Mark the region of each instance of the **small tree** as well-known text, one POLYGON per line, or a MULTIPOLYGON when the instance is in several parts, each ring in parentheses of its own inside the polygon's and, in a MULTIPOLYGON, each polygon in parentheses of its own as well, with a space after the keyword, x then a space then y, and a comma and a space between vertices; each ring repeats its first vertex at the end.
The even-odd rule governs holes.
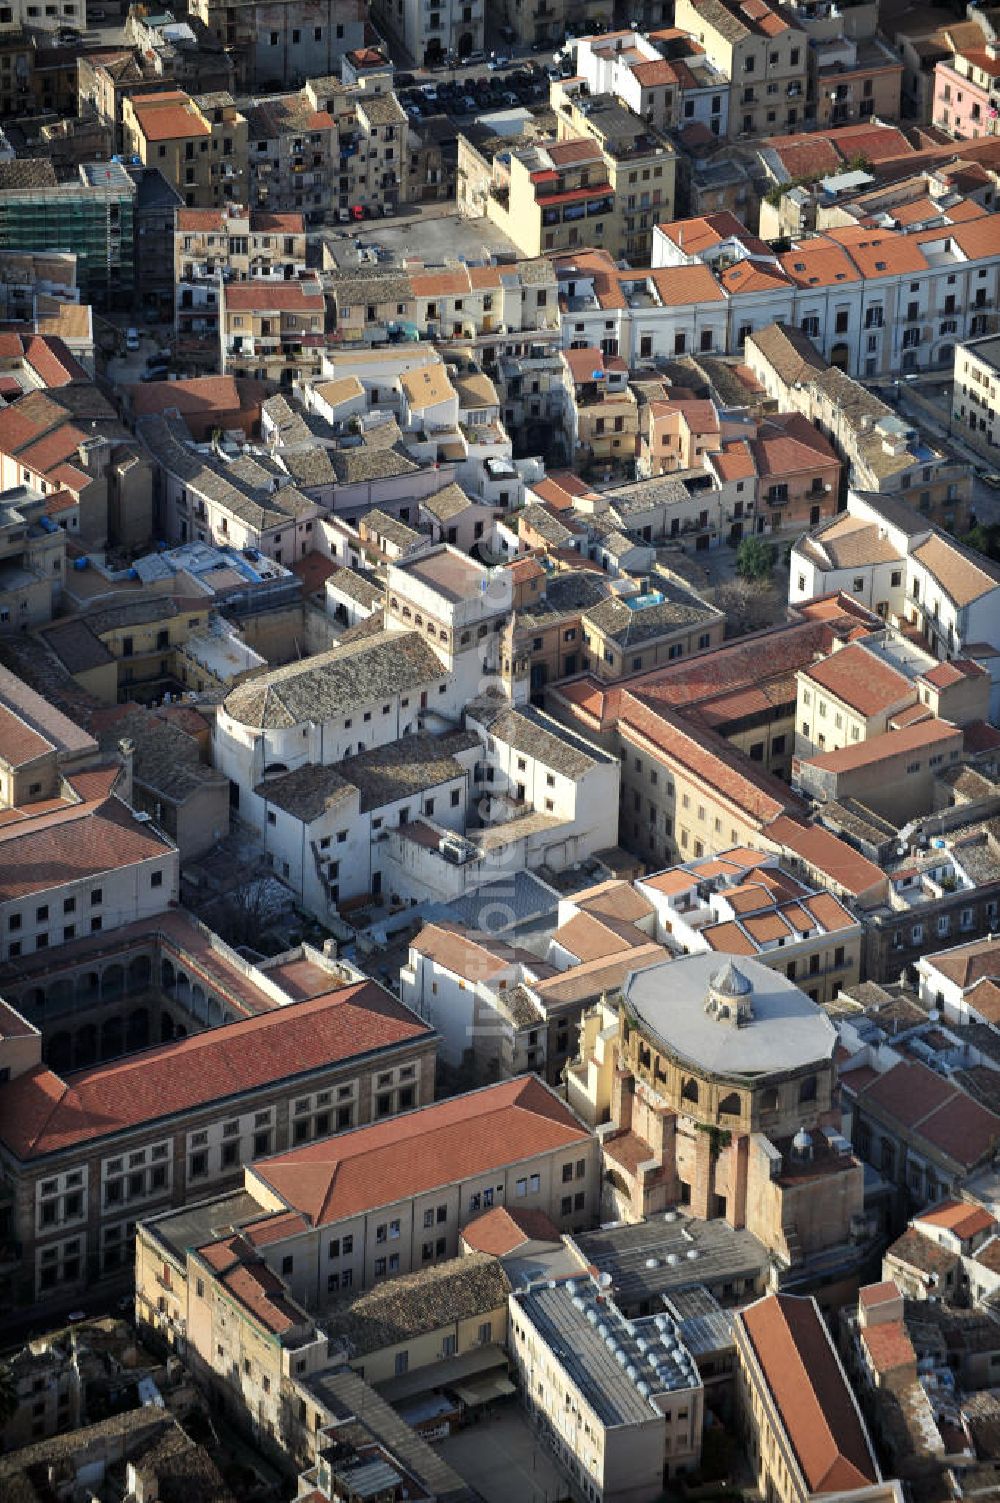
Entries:
POLYGON ((740 578, 750 581, 763 581, 769 579, 773 571, 775 560, 775 549, 755 535, 742 540, 736 555, 736 571, 740 578))

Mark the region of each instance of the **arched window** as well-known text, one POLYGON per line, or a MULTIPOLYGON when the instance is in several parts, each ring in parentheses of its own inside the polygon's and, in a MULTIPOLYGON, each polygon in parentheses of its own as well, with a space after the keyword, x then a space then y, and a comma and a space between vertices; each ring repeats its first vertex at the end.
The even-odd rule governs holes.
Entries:
POLYGON ((685 1081, 682 1091, 682 1099, 696 1104, 699 1099, 699 1090, 697 1082, 694 1078, 689 1078, 685 1081))
POLYGON ((761 1111, 766 1112, 772 1112, 778 1109, 778 1092, 776 1087, 769 1087, 762 1094, 760 1104, 761 1111))
POLYGON ((739 1116, 741 1112, 741 1104, 739 1094, 734 1091, 724 1097, 719 1105, 719 1110, 720 1114, 732 1116, 739 1116))

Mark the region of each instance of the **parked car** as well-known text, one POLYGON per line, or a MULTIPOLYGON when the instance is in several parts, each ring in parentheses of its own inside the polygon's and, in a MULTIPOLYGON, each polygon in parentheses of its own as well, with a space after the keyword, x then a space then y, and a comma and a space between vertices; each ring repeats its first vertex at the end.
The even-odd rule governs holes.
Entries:
POLYGON ((498 53, 494 52, 491 57, 488 65, 491 71, 497 71, 509 67, 512 61, 510 55, 503 53, 498 53))
MULTIPOLYGON (((394 82, 396 89, 413 86, 416 80, 414 74, 407 72, 401 72, 394 75, 394 82)), ((89 14, 94 15, 93 10, 89 14)))
POLYGON ((125 347, 128 352, 134 352, 139 350, 140 346, 140 339, 138 329, 130 326, 126 331, 125 340, 125 347))

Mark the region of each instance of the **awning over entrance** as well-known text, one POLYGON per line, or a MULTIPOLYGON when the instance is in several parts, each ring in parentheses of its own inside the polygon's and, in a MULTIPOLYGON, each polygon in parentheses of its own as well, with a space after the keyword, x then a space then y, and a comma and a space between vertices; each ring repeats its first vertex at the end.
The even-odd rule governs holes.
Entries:
POLYGON ((474 1407, 516 1393, 515 1385, 505 1375, 498 1372, 479 1379, 452 1385, 451 1391, 468 1407, 474 1407))
POLYGON ((487 1377, 507 1377, 507 1356, 500 1347, 490 1344, 417 1369, 377 1385, 377 1391, 389 1404, 397 1404, 406 1399, 436 1389, 446 1389, 457 1394, 463 1385, 476 1383, 487 1377))

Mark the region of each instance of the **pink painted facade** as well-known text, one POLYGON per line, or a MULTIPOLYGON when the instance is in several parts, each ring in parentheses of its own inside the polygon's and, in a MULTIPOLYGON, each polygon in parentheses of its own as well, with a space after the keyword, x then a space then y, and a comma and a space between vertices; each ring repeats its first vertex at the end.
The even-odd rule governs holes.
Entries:
POLYGON ((949 62, 939 62, 935 69, 933 123, 942 126, 958 139, 968 139, 997 134, 1000 123, 1000 61, 989 58, 985 51, 977 51, 973 54, 958 54, 949 62))

